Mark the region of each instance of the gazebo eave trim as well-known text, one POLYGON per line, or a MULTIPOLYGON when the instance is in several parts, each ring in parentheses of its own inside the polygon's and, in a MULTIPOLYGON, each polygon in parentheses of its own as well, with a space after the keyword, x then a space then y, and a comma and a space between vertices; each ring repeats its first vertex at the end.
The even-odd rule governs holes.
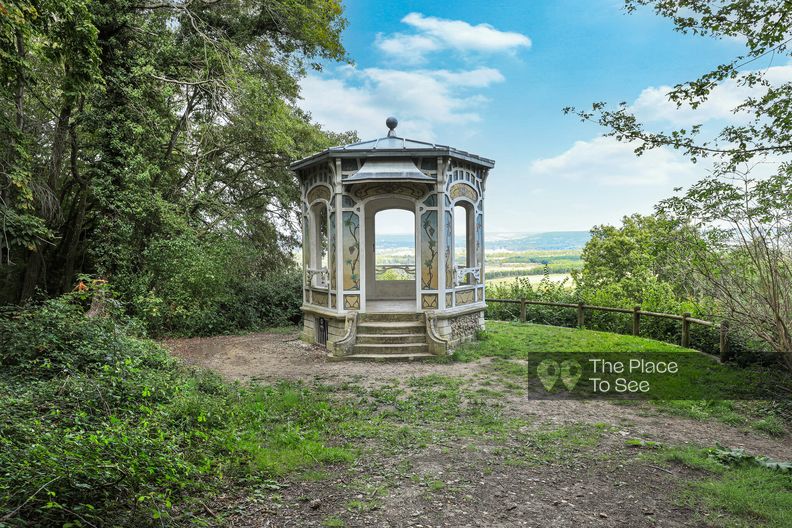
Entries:
POLYGON ((294 171, 313 165, 327 159, 365 158, 406 157, 424 157, 428 155, 445 156, 472 163, 490 169, 494 167, 496 161, 449 147, 434 147, 422 149, 379 149, 367 151, 363 150, 348 150, 341 147, 333 147, 293 163, 288 167, 294 171))

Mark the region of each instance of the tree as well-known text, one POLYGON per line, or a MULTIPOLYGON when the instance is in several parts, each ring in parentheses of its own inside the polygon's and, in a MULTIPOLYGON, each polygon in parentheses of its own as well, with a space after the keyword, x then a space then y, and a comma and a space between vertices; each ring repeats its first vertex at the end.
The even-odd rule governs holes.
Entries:
POLYGON ((658 208, 685 220, 685 238, 675 259, 686 269, 691 270, 690 280, 696 281, 699 291, 720 300, 737 327, 746 329, 769 345, 792 370, 792 185, 789 178, 778 175, 759 181, 746 178, 741 181, 729 182, 714 178, 705 179, 692 186, 685 195, 664 200, 658 208))
POLYGON ((714 89, 728 81, 749 89, 750 95, 733 109, 737 117, 717 132, 706 131, 700 124, 684 129, 666 131, 648 130, 623 102, 615 108, 596 102, 588 112, 566 107, 565 112, 576 114, 583 120, 596 122, 607 129, 606 134, 636 146, 637 156, 649 149, 667 147, 679 150, 694 162, 711 161, 710 175, 684 193, 661 203, 657 209, 682 227, 684 243, 676 254, 678 263, 704 295, 713 295, 732 318, 750 333, 764 341, 782 356, 792 369, 792 340, 789 335, 792 312, 790 261, 792 257, 792 166, 789 161, 792 150, 792 81, 769 81, 766 69, 750 70, 759 58, 789 57, 792 53, 792 4, 787 0, 625 0, 629 13, 647 5, 659 15, 671 19, 678 31, 708 36, 738 38, 745 42, 745 53, 691 81, 677 85, 666 96, 679 107, 697 108, 710 97, 714 89), (777 171, 771 177, 752 176, 753 168, 769 159, 776 163, 777 171))
POLYGON ((200 247, 228 237, 250 247, 257 256, 246 270, 238 270, 237 282, 271 273, 288 265, 296 237, 298 187, 288 162, 355 136, 327 133, 296 106, 299 77, 321 60, 348 60, 339 37, 346 23, 339 0, 196 0, 187 2, 118 0, 35 0, 8 4, 0 0, 0 257, 0 303, 30 298, 37 289, 51 296, 72 289, 76 275, 87 272, 109 278, 121 293, 155 290, 158 277, 149 273, 150 263, 161 258, 154 250, 169 240, 191 240, 200 247))
MULTIPOLYGON (((672 264, 672 247, 677 242, 679 228, 678 223, 662 215, 646 215, 635 214, 622 218, 622 226, 599 225, 592 228, 591 237, 583 249, 582 256, 584 267, 576 277, 577 282, 587 288, 595 289, 607 284, 622 281, 629 278, 651 276, 662 281, 679 285, 679 294, 685 294, 684 285, 677 281, 676 269, 672 264)), ((636 298, 634 302, 640 302, 640 298, 636 298)))

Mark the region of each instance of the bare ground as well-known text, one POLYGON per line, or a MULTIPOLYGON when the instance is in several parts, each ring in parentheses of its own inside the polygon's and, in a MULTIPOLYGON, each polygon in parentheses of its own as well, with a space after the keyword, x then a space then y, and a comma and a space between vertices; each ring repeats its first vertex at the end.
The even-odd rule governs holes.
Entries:
MULTIPOLYGON (((504 445, 494 445, 486 438, 465 440, 462 446, 437 444, 385 453, 363 444, 363 455, 352 465, 329 468, 321 478, 294 477, 282 483, 283 489, 239 493, 218 497, 210 508, 221 513, 231 525, 241 527, 366 526, 463 527, 552 526, 557 527, 718 526, 719 513, 694 510, 679 498, 689 482, 699 476, 683 466, 659 467, 639 458, 639 451, 625 445, 625 439, 641 437, 669 445, 695 444, 709 447, 716 443, 782 459, 792 459, 790 436, 776 438, 713 421, 698 421, 661 413, 648 403, 626 406, 603 401, 539 400, 507 392, 500 401, 506 415, 523 418, 547 428, 575 424, 608 424, 597 445, 561 459, 539 465, 517 464, 508 454, 510 448, 519 449, 522 437, 509 437, 504 445)), ((189 364, 210 368, 228 379, 266 383, 290 380, 333 385, 351 381, 369 389, 408 378, 433 374, 465 379, 469 387, 478 387, 491 376, 488 359, 470 363, 412 363, 328 362, 323 349, 300 342, 295 334, 263 334, 170 340, 163 343, 189 364)))

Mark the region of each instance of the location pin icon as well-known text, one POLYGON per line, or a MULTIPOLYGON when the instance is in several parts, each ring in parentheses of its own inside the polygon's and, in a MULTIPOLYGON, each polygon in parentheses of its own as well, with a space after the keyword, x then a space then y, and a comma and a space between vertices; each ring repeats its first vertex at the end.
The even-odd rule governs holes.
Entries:
POLYGON ((560 375, 562 382, 568 391, 572 391, 575 387, 581 376, 582 372, 582 368, 579 362, 572 360, 566 360, 562 362, 560 369, 560 375))
POLYGON ((544 359, 537 367, 537 375, 545 388, 549 393, 559 377, 560 371, 559 364, 555 360, 549 359, 544 359))

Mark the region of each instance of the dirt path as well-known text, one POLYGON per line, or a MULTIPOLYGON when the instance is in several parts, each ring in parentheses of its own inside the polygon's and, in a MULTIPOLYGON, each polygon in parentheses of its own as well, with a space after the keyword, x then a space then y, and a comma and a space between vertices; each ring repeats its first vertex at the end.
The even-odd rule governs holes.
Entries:
POLYGON ((420 362, 334 362, 326 360, 326 349, 301 342, 295 334, 276 334, 259 333, 241 336, 222 336, 206 338, 174 339, 162 343, 188 363, 212 369, 230 380, 273 382, 281 380, 294 380, 332 382, 358 381, 366 386, 381 384, 393 379, 434 374, 446 376, 468 376, 480 369, 481 364, 463 364, 459 363, 439 364, 420 362))
MULTIPOLYGON (((233 526, 394 526, 436 527, 445 526, 711 526, 707 512, 696 512, 678 502, 679 493, 696 474, 682 466, 662 469, 639 459, 640 453, 624 444, 627 438, 643 438, 669 445, 695 444, 705 446, 720 444, 783 459, 792 459, 792 444, 787 436, 779 439, 712 421, 698 421, 664 414, 648 403, 626 406, 603 401, 538 400, 508 392, 497 400, 506 415, 553 428, 582 424, 600 427, 604 431, 598 445, 573 456, 538 466, 518 464, 507 454, 523 448, 524 437, 511 436, 498 445, 485 438, 460 445, 433 445, 375 456, 370 453, 351 466, 333 468, 320 480, 293 479, 277 492, 277 500, 255 500, 248 496, 218 498, 218 509, 233 503, 229 519, 233 526)), ((240 336, 170 340, 164 344, 188 363, 213 369, 226 378, 267 383, 282 380, 298 380, 310 383, 334 384, 351 381, 368 388, 432 374, 464 379, 467 387, 489 386, 489 359, 467 364, 328 362, 322 349, 300 342, 294 334, 255 334, 240 336)))

